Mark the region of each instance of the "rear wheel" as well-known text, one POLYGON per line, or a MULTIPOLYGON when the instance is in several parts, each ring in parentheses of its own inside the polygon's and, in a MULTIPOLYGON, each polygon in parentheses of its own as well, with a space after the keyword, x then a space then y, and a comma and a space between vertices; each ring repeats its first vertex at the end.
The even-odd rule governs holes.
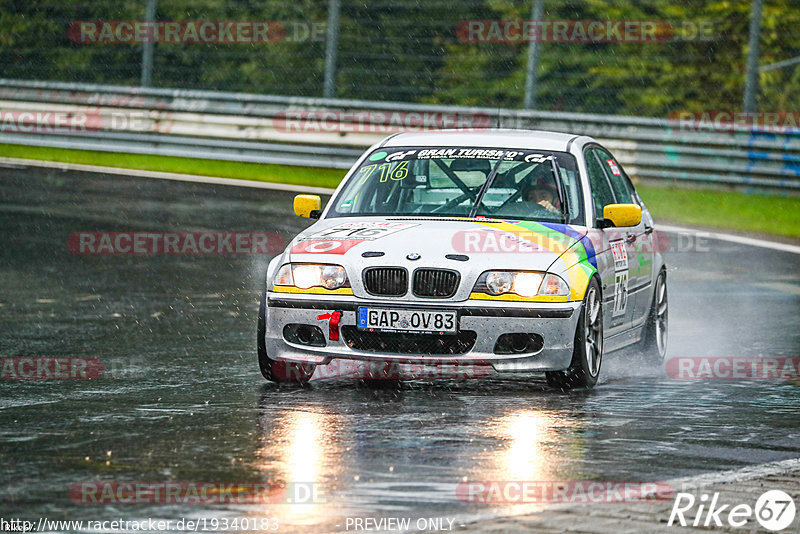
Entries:
POLYGON ((666 273, 662 270, 659 274, 656 280, 653 300, 645 327, 642 349, 644 357, 648 362, 662 364, 666 355, 667 343, 668 317, 668 299, 666 281, 666 273))
POLYGON ((602 300, 599 285, 594 277, 590 282, 581 309, 574 340, 574 347, 572 360, 568 369, 564 371, 554 371, 546 373, 547 382, 550 386, 562 389, 583 388, 592 388, 597 382, 602 362, 603 350, 603 333, 602 300))
POLYGON ((262 295, 259 311, 257 334, 257 350, 260 370, 265 379, 278 383, 287 383, 306 384, 314 372, 315 366, 311 364, 302 364, 291 362, 273 360, 268 357, 266 349, 265 337, 266 331, 266 291, 262 295))

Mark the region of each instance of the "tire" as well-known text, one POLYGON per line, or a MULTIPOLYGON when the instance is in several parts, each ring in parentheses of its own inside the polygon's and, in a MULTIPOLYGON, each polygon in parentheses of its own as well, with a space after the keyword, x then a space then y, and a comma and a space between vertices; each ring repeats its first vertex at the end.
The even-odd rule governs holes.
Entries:
POLYGON ((663 269, 657 277, 650 311, 645 326, 645 330, 641 347, 644 359, 649 363, 660 364, 664 362, 667 348, 668 328, 668 298, 666 280, 666 273, 663 269))
POLYGON ((564 390, 576 388, 592 388, 597 383, 602 362, 603 350, 603 328, 602 297, 599 285, 595 278, 592 278, 587 289, 580 311, 580 315, 575 333, 573 355, 570 365, 567 370, 546 372, 547 385, 564 390))
POLYGON ((277 383, 293 383, 301 385, 305 385, 311 377, 314 371, 315 366, 311 364, 302 364, 291 362, 273 360, 268 357, 266 349, 265 337, 266 331, 266 292, 262 293, 259 311, 257 331, 257 351, 260 371, 264 378, 269 381, 277 383))

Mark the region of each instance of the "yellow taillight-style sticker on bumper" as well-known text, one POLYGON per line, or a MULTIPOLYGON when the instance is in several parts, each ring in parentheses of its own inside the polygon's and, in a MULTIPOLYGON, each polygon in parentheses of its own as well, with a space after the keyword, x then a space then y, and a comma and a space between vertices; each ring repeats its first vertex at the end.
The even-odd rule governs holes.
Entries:
POLYGON ((559 303, 568 302, 570 297, 564 296, 555 296, 543 295, 531 297, 524 297, 514 294, 492 295, 474 292, 470 294, 470 299, 479 300, 502 301, 527 302, 536 302, 559 303))
POLYGON ((321 287, 314 287, 306 289, 303 289, 292 286, 283 286, 275 285, 272 292, 281 293, 308 294, 331 295, 353 295, 352 288, 341 288, 333 290, 329 290, 321 287))

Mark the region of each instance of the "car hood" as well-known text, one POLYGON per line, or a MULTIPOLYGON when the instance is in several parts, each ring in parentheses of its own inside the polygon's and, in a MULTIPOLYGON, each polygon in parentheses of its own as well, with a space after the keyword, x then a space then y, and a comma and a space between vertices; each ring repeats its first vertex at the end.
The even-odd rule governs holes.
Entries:
MULTIPOLYGON (((344 265, 350 272, 372 266, 400 266, 412 270, 418 267, 434 267, 456 269, 464 275, 466 271, 480 272, 490 269, 548 270, 568 250, 586 235, 585 227, 527 221, 504 221, 463 219, 385 218, 338 218, 321 220, 297 236, 288 247, 286 261, 331 263, 344 265)), ((569 265, 562 265, 552 272, 562 271, 569 265)))

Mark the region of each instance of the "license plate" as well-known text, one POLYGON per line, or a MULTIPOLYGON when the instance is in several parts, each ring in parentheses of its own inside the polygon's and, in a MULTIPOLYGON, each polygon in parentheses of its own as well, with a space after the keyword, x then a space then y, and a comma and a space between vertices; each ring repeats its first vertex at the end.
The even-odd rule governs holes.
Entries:
POLYGON ((452 311, 375 308, 365 307, 358 307, 358 328, 365 330, 375 330, 385 332, 423 333, 446 334, 455 334, 458 329, 457 313, 452 311))

